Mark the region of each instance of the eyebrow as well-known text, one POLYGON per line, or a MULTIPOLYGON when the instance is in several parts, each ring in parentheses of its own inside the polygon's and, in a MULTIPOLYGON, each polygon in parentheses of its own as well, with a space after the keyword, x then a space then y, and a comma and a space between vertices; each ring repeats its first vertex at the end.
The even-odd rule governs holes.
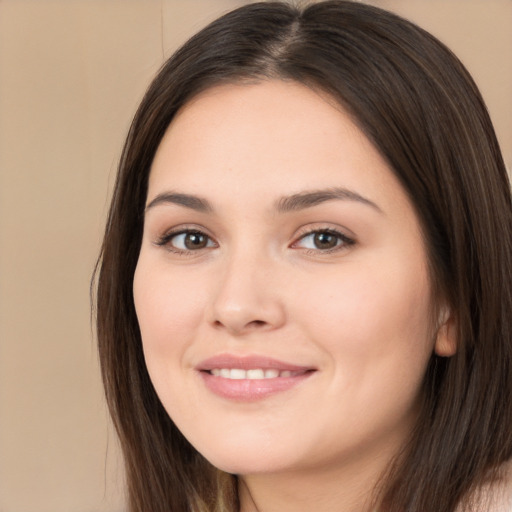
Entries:
POLYGON ((275 207, 277 211, 283 213, 300 210, 312 207, 328 201, 337 200, 346 200, 358 202, 371 207, 382 214, 383 212, 377 204, 354 191, 344 188, 336 187, 322 190, 300 192, 277 200, 275 207))
MULTIPOLYGON (((345 200, 358 202, 371 207, 377 211, 383 213, 381 209, 377 204, 354 191, 344 188, 335 187, 321 190, 305 191, 283 197, 277 200, 274 206, 276 211, 280 213, 285 213, 296 211, 313 207, 328 201, 337 200, 345 200)), ((164 192, 156 196, 145 208, 146 211, 160 204, 173 204, 181 206, 203 213, 212 213, 214 209, 211 203, 206 199, 190 194, 175 192, 164 192)))
POLYGON ((209 201, 203 198, 188 194, 172 192, 165 192, 157 195, 145 208, 146 211, 160 204, 174 204, 204 213, 208 213, 213 211, 213 208, 209 201))

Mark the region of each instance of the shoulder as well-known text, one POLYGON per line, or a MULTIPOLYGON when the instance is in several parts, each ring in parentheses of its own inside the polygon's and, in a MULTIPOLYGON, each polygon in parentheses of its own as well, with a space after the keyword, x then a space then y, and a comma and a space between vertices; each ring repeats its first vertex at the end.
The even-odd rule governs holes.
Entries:
POLYGON ((512 459, 504 467, 503 471, 504 475, 501 484, 502 491, 501 494, 501 508, 497 508, 497 512, 512 512, 512 459))
POLYGON ((477 512, 512 512, 512 460, 502 466, 499 473, 499 480, 482 488, 478 494, 478 498, 474 502, 471 510, 477 512))

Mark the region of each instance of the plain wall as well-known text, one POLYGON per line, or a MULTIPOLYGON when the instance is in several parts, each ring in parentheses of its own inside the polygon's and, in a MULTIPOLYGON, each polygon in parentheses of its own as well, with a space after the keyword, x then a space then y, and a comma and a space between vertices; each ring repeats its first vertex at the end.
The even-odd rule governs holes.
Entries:
MULTIPOLYGON (((137 104, 152 76, 176 46, 218 14, 247 1, 225 0, 0 0, 0 512, 114 512, 123 510, 122 465, 103 399, 89 309, 89 286, 122 142, 137 104)), ((488 104, 510 169, 512 162, 512 1, 506 0, 376 0, 372 3, 401 13, 436 34, 458 54, 474 76, 488 104)))

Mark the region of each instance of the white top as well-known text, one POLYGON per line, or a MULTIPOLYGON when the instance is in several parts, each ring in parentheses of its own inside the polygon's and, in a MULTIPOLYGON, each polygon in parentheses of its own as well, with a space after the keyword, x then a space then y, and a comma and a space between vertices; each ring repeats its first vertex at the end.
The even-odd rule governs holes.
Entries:
POLYGON ((503 466, 503 478, 500 482, 490 485, 486 488, 482 489, 481 499, 471 510, 475 512, 512 512, 512 460, 503 466))

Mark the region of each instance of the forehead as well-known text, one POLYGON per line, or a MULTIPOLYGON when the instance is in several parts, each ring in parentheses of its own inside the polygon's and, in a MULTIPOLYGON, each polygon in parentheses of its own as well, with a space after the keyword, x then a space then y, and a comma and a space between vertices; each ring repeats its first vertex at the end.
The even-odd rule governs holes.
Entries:
POLYGON ((157 151, 150 174, 148 199, 167 188, 209 196, 213 195, 232 202, 245 193, 264 199, 274 195, 292 194, 302 190, 341 186, 357 190, 362 188, 369 199, 386 189, 391 202, 396 194, 403 195, 401 187, 382 157, 345 111, 330 97, 295 82, 265 81, 257 84, 245 85, 222 85, 207 90, 194 98, 182 108, 168 128, 157 151))

